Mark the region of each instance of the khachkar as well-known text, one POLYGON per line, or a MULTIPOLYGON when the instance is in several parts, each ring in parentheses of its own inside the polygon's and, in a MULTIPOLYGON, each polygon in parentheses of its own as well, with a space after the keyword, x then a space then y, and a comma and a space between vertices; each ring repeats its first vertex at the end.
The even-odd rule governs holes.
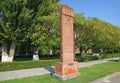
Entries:
POLYGON ((67 6, 63 5, 62 4, 61 11, 61 15, 60 19, 61 27, 61 62, 57 62, 55 65, 55 74, 53 74, 54 77, 60 80, 65 80, 76 77, 80 75, 78 71, 78 62, 75 62, 74 59, 74 42, 73 27, 73 9, 67 6))

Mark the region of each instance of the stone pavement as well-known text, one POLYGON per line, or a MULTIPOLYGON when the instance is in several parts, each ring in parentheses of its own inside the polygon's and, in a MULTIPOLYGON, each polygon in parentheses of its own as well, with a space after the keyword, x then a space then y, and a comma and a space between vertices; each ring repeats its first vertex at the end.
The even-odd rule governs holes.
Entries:
MULTIPOLYGON (((10 71, 0 72, 0 81, 14 79, 26 77, 39 75, 50 74, 54 72, 54 66, 49 67, 37 68, 32 69, 28 69, 18 70, 10 71)), ((116 60, 117 59, 118 60, 120 58, 111 58, 109 59, 99 60, 87 62, 83 62, 79 63, 79 68, 81 68, 94 65, 97 64, 99 64, 107 62, 111 60, 116 60)))
POLYGON ((99 79, 92 82, 90 83, 120 83, 120 72, 115 72, 117 73, 114 73, 105 77, 99 79))

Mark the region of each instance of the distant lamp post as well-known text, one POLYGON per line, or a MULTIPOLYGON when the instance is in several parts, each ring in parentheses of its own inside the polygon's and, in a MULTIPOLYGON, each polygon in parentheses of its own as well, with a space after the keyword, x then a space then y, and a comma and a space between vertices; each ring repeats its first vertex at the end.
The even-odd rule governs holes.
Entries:
POLYGON ((3 13, 0 9, 0 20, 1 20, 3 16, 3 13))

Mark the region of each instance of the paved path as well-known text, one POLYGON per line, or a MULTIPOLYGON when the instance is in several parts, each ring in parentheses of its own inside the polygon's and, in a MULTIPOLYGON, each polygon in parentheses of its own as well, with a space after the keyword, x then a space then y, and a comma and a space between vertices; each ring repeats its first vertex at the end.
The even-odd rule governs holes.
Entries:
POLYGON ((120 83, 120 72, 115 72, 117 73, 114 73, 105 77, 99 79, 92 82, 90 83, 120 83))
MULTIPOLYGON (((54 66, 50 66, 52 67, 48 67, 38 68, 30 69, 16 70, 12 71, 0 72, 0 81, 4 80, 8 80, 13 79, 26 77, 40 75, 49 74, 54 72, 54 66)), ((94 65, 97 64, 99 64, 107 62, 111 60, 116 60, 117 59, 118 61, 118 58, 113 58, 109 59, 99 60, 94 61, 86 62, 79 63, 79 68, 81 68, 94 65)))

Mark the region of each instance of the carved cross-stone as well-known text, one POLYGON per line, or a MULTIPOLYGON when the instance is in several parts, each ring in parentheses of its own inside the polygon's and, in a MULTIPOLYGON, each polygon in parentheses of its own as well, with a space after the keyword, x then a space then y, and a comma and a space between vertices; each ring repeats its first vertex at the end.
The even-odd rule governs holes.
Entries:
POLYGON ((78 71, 78 62, 75 62, 74 59, 74 42, 73 27, 73 9, 67 6, 63 5, 62 4, 61 11, 60 19, 61 29, 61 51, 60 55, 61 57, 61 62, 57 62, 55 65, 55 74, 53 74, 54 77, 60 80, 65 80, 76 77, 80 75, 78 71))
POLYGON ((67 62, 75 60, 74 59, 74 50, 73 35, 73 9, 66 6, 62 6, 61 11, 61 21, 60 19, 61 25, 61 58, 62 62, 67 62))

